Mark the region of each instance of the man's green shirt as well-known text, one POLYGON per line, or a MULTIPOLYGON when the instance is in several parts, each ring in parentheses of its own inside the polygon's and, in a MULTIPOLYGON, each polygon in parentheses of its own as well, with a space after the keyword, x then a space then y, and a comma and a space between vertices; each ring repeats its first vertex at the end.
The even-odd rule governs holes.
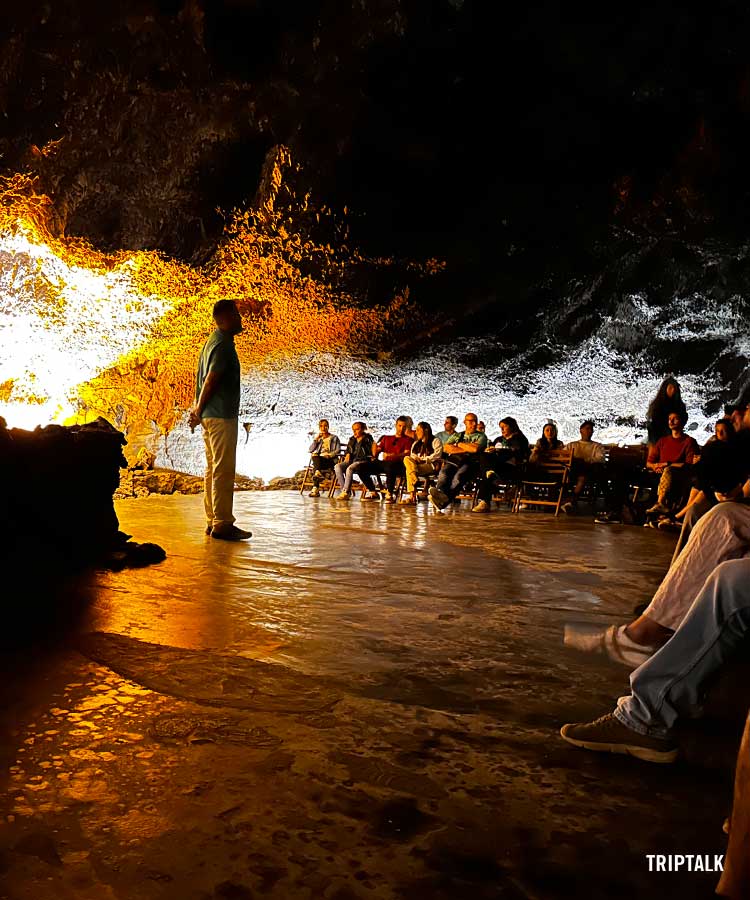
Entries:
POLYGON ((209 372, 214 372, 220 376, 217 389, 206 405, 202 413, 201 418, 237 419, 239 413, 240 393, 240 364, 232 335, 217 329, 211 335, 203 346, 199 359, 196 380, 196 392, 195 399, 197 403, 206 378, 209 372))

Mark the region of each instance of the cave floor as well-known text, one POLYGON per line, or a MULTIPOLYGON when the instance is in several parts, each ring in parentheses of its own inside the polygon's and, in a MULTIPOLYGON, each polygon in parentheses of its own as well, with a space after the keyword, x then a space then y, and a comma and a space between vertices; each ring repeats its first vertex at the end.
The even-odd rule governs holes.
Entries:
POLYGON ((724 853, 722 822, 730 802, 730 774, 706 765, 655 766, 625 757, 599 756, 567 746, 558 736, 559 725, 603 714, 627 687, 627 670, 562 647, 563 623, 626 620, 633 605, 648 598, 666 569, 675 537, 640 528, 594 526, 590 517, 557 520, 542 513, 471 515, 467 507, 444 514, 355 502, 344 504, 282 492, 236 494, 237 521, 256 532, 249 544, 223 544, 204 536, 201 496, 153 497, 119 503, 120 526, 138 540, 162 543, 169 557, 158 567, 95 575, 71 588, 80 604, 44 641, 18 647, 4 667, 0 752, 5 790, 0 818, 0 875, 3 898, 99 900, 246 900, 250 898, 595 898, 682 896, 683 900, 712 896, 716 874, 649 874, 646 853, 724 853))

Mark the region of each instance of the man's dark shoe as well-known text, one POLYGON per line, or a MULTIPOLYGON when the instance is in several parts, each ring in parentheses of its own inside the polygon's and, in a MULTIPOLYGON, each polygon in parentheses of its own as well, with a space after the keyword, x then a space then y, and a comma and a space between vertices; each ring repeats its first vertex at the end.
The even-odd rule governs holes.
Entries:
POLYGON ((438 510, 442 510, 450 504, 450 497, 436 487, 429 488, 429 495, 432 505, 438 510))
POLYGON ((678 754, 678 749, 671 741, 642 735, 626 727, 611 713, 588 723, 566 724, 561 729, 560 733, 564 740, 575 746, 594 751, 630 755, 645 761, 664 764, 674 762, 678 754))
POLYGON ((213 526, 209 524, 210 525, 207 525, 205 530, 205 534, 209 536, 212 534, 213 526))
POLYGON ((621 524, 622 522, 621 516, 617 513, 613 512, 604 513, 595 517, 594 521, 598 524, 621 524))
POLYGON ((233 525, 227 528, 212 528, 211 537, 221 540, 230 541, 239 541, 246 540, 252 537, 252 532, 243 530, 233 525))

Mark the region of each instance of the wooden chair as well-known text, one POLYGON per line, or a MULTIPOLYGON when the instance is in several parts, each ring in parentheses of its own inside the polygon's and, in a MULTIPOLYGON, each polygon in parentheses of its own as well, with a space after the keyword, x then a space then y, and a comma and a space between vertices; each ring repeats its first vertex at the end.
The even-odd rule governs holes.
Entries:
POLYGON ((520 482, 520 487, 516 495, 513 511, 519 512, 522 503, 528 506, 549 506, 555 508, 555 516, 559 515, 564 493, 569 481, 573 452, 572 448, 561 448, 549 452, 528 466, 520 482))

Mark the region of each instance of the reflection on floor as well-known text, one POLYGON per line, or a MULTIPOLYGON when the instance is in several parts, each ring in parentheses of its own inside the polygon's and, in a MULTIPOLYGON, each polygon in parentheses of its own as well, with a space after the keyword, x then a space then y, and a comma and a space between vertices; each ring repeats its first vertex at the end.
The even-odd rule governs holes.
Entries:
POLYGON ((655 897, 680 891, 684 899, 710 896, 716 876, 649 874, 646 853, 723 853, 721 826, 731 794, 725 775, 686 766, 658 767, 621 757, 601 758, 563 744, 558 725, 604 713, 627 687, 627 671, 560 646, 565 622, 598 623, 624 617, 653 591, 668 563, 674 540, 648 529, 594 526, 590 518, 556 519, 544 514, 474 516, 465 508, 441 515, 425 510, 301 498, 294 493, 236 495, 237 521, 255 531, 249 544, 224 544, 204 536, 201 497, 154 497, 122 503, 118 510, 124 531, 164 545, 169 559, 157 568, 97 575, 84 620, 6 666, 4 695, 13 698, 0 732, 6 791, 0 821, 0 864, 7 897, 141 900, 231 898, 460 898, 655 897))

